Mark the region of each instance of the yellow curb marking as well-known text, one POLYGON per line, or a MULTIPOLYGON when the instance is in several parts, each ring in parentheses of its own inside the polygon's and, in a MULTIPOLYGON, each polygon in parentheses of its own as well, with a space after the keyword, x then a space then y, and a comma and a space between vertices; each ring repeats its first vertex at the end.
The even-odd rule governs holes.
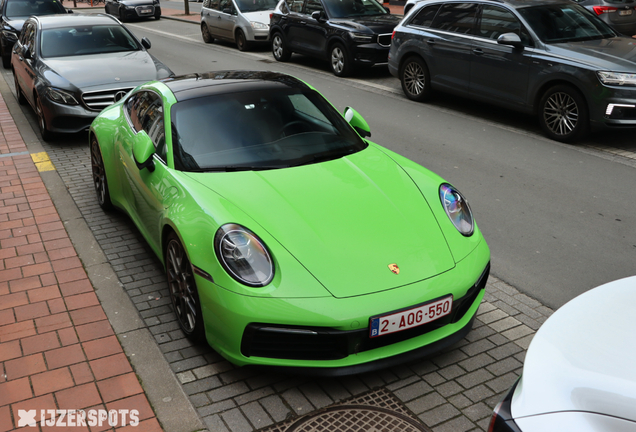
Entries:
POLYGON ((52 171, 56 169, 46 152, 41 152, 37 153, 34 153, 30 155, 37 168, 39 172, 48 171, 52 171))

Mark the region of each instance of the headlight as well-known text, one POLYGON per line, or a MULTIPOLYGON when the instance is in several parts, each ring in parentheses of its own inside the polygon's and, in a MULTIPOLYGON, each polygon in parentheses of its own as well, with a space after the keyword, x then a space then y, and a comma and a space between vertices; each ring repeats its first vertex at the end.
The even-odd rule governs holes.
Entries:
POLYGON ((349 32, 350 37, 356 42, 361 43, 367 43, 372 41, 373 39, 373 35, 371 35, 363 33, 349 32))
POLYGON ((622 73, 603 71, 598 71, 597 73, 600 80, 603 84, 614 85, 636 86, 636 73, 622 73))
POLYGON ((258 22, 250 22, 251 25, 253 29, 262 30, 267 30, 269 27, 269 25, 258 22))
POLYGON ((70 93, 62 90, 56 89, 50 87, 46 89, 46 94, 49 99, 53 101, 61 104, 72 105, 77 105, 78 103, 74 96, 70 93))
POLYGON ((455 188, 448 184, 443 184, 440 186, 439 193, 441 202, 449 218, 458 231, 465 236, 471 236, 474 230, 474 222, 470 208, 467 202, 459 192, 455 188))
POLYGON ((246 228, 236 224, 227 224, 220 227, 215 235, 214 244, 217 257, 224 268, 231 276, 242 284, 254 287, 265 286, 273 279, 274 273, 273 261, 265 245, 256 235, 246 228))

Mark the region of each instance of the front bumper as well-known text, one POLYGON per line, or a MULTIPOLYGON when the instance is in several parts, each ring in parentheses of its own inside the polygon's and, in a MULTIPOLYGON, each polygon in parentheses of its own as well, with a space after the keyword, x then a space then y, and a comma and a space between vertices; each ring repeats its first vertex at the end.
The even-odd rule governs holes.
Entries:
POLYGON ((619 128, 624 127, 629 128, 636 127, 636 87, 600 86, 598 94, 594 95, 590 108, 590 123, 594 129, 607 128, 619 128))
POLYGON ((156 15, 161 15, 161 10, 160 6, 148 5, 144 5, 142 6, 137 6, 133 8, 127 8, 123 11, 125 11, 125 18, 129 19, 134 18, 150 18, 156 15), (150 9, 150 12, 141 12, 148 9, 150 9))
POLYGON ((377 43, 354 45, 352 49, 352 54, 354 61, 356 64, 372 66, 378 64, 386 64, 388 61, 388 55, 390 47, 386 46, 382 46, 377 43))
POLYGON ((75 133, 87 130, 99 112, 86 109, 83 105, 63 105, 52 101, 44 95, 41 98, 44 117, 48 128, 51 132, 60 133, 75 133))
POLYGON ((320 297, 316 298, 266 298, 250 297, 230 292, 197 275, 196 279, 203 312, 207 339, 211 346, 234 364, 279 367, 303 372, 310 370, 313 375, 343 375, 376 369, 437 352, 462 338, 471 328, 473 319, 484 295, 484 287, 488 276, 490 255, 486 244, 483 240, 472 253, 447 272, 417 283, 377 293, 349 298, 320 297), (429 301, 449 293, 454 295, 453 311, 450 315, 423 326, 372 339, 368 337, 369 318, 429 301), (278 339, 272 329, 281 329, 278 339), (323 343, 319 349, 317 343, 323 343))

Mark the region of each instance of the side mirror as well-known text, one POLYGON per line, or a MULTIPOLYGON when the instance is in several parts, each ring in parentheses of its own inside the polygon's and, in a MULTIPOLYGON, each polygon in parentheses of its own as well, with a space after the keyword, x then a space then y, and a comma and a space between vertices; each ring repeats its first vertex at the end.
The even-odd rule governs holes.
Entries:
POLYGON ((364 138, 371 136, 370 128, 364 118, 356 111, 350 107, 346 107, 344 111, 344 116, 346 121, 355 129, 358 134, 364 138))
POLYGON ((155 152, 155 148, 150 138, 145 131, 140 131, 135 136, 133 140, 133 157, 139 170, 146 168, 151 172, 153 172, 155 168, 154 164, 153 155, 155 152))
POLYGON ((324 22, 326 21, 325 16, 323 11, 314 11, 311 15, 311 17, 315 20, 319 22, 324 22))
POLYGON ((151 48, 151 44, 150 40, 147 37, 143 37, 141 40, 142 45, 145 49, 149 49, 151 48))
POLYGON ((507 45, 512 46, 517 49, 523 49, 524 47, 519 36, 515 33, 509 32, 511 33, 505 33, 500 35, 497 39, 497 43, 503 45, 507 45))
POLYGON ((385 6, 383 6, 385 10, 388 14, 391 14, 391 12, 390 8, 389 8, 385 6))

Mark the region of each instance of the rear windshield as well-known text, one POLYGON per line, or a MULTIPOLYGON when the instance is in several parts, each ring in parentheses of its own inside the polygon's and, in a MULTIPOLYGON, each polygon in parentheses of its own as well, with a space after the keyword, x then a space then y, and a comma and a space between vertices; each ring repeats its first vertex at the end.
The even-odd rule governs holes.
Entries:
POLYGON ((523 8, 518 10, 540 39, 546 43, 558 43, 591 40, 613 37, 617 35, 610 27, 588 10, 576 4, 554 4, 523 8))
POLYGON ((62 57, 116 52, 135 51, 140 49, 138 44, 131 34, 126 31, 122 26, 116 25, 96 25, 94 26, 83 26, 67 27, 43 30, 41 37, 41 55, 46 58, 51 57, 62 57))
POLYGON ((259 90, 203 97, 179 102, 171 107, 172 133, 175 167, 183 171, 227 171, 276 169, 315 163, 339 158, 364 149, 367 145, 336 110, 315 91, 290 88, 289 89, 259 90))
POLYGON ((33 15, 40 16, 45 15, 66 13, 66 9, 57 1, 55 0, 35 1, 10 0, 7 4, 5 16, 10 19, 26 18, 33 15))

